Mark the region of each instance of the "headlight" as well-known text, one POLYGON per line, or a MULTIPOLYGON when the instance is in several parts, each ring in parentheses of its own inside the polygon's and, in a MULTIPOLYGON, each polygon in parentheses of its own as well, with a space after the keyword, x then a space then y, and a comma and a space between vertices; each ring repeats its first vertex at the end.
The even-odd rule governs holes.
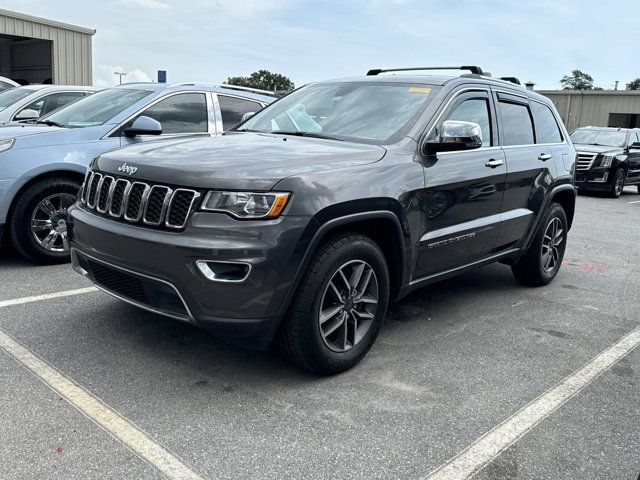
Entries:
POLYGON ((8 138, 10 139, 6 139, 0 140, 0 152, 2 152, 8 150, 13 146, 15 142, 15 138, 8 138))
POLYGON ((286 205, 290 195, 289 193, 264 192, 262 193, 209 191, 200 209, 210 211, 218 211, 228 213, 237 218, 245 219, 274 218, 278 217, 286 205))
POLYGON ((611 155, 605 155, 601 161, 600 166, 603 167, 607 167, 611 166, 613 158, 613 156, 611 155))

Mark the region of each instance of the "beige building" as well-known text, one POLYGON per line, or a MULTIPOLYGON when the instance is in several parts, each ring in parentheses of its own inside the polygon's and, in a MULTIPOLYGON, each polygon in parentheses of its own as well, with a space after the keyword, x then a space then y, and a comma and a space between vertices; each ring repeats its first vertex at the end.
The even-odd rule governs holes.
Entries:
POLYGON ((80 85, 92 85, 92 40, 95 30, 0 9, 0 75, 15 80, 19 83, 46 83, 80 85))
POLYGON ((577 127, 585 126, 618 127, 629 128, 640 127, 640 91, 572 91, 561 90, 557 91, 536 91, 552 100, 569 131, 573 131, 577 127))

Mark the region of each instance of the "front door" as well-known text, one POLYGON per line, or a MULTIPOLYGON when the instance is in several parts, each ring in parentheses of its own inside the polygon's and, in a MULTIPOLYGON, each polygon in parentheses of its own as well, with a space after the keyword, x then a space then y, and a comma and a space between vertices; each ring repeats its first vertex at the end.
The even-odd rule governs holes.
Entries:
POLYGON ((451 120, 473 122, 480 125, 483 137, 483 147, 474 150, 443 152, 424 157, 425 190, 421 196, 421 206, 423 226, 414 278, 419 279, 471 263, 489 255, 494 251, 499 233, 501 204, 506 173, 505 156, 499 145, 495 109, 489 90, 481 89, 459 93, 439 118, 428 137, 429 141, 435 139, 444 121, 451 120))
POLYGON ((629 134, 628 146, 629 145, 627 156, 628 156, 629 169, 627 179, 628 183, 635 184, 640 183, 640 133, 637 131, 631 131, 629 134))

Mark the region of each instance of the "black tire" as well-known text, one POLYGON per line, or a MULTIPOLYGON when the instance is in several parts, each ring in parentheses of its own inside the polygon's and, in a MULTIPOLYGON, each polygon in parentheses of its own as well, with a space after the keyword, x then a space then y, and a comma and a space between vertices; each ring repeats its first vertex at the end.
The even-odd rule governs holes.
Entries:
MULTIPOLYGON (((289 359, 303 368, 322 374, 335 374, 346 370, 357 364, 366 354, 374 343, 385 317, 389 300, 389 275, 385 257, 375 242, 366 236, 356 233, 344 233, 328 238, 318 247, 307 267, 288 312, 278 333, 277 344, 289 359), (368 275, 376 280, 377 304, 371 320, 365 333, 347 351, 336 351, 329 346, 329 338, 322 336, 320 322, 320 313, 329 291, 329 284, 344 266, 359 263, 367 265, 375 275, 368 275)), ((346 330, 350 318, 348 314, 344 325, 346 330)), ((353 334, 356 339, 357 326, 353 334)))
POLYGON ((65 177, 54 177, 43 179, 32 184, 19 195, 12 209, 8 224, 8 232, 10 240, 17 251, 25 257, 38 264, 46 264, 63 263, 69 261, 69 251, 57 251, 45 249, 36 239, 31 229, 31 220, 34 212, 42 201, 52 196, 63 195, 68 199, 77 195, 81 185, 78 181, 65 177))
POLYGON ((539 230, 535 235, 531 244, 524 256, 520 258, 516 264, 511 267, 515 278, 521 283, 530 286, 544 286, 551 282, 557 274, 562 264, 567 242, 568 223, 565 211, 561 205, 554 202, 550 206, 544 216, 539 230), (553 253, 550 254, 556 259, 553 268, 545 268, 545 256, 542 251, 548 251, 548 247, 543 248, 543 243, 547 242, 548 230, 551 226, 552 222, 560 221, 562 232, 562 241, 557 247, 557 259, 553 253))
POLYGON ((621 168, 616 170, 613 182, 611 188, 607 193, 610 198, 619 198, 624 188, 625 179, 626 175, 625 171, 621 168))

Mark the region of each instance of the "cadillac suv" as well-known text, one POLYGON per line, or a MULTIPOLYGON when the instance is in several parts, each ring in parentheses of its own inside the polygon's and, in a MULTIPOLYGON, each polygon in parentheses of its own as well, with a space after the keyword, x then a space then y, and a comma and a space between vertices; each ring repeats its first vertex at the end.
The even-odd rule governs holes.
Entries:
POLYGON ((486 77, 478 67, 456 67, 472 71, 460 76, 387 75, 385 70, 371 70, 368 76, 309 84, 265 108, 239 126, 215 139, 178 139, 154 145, 135 146, 100 155, 91 165, 77 203, 70 211, 73 268, 109 294, 139 307, 202 327, 230 341, 254 348, 266 348, 274 338, 288 357, 306 369, 331 374, 354 366, 374 344, 390 302, 416 289, 479 266, 498 261, 510 265, 518 281, 535 287, 551 282, 561 268, 576 199, 572 175, 576 152, 550 100, 514 84, 486 77))

